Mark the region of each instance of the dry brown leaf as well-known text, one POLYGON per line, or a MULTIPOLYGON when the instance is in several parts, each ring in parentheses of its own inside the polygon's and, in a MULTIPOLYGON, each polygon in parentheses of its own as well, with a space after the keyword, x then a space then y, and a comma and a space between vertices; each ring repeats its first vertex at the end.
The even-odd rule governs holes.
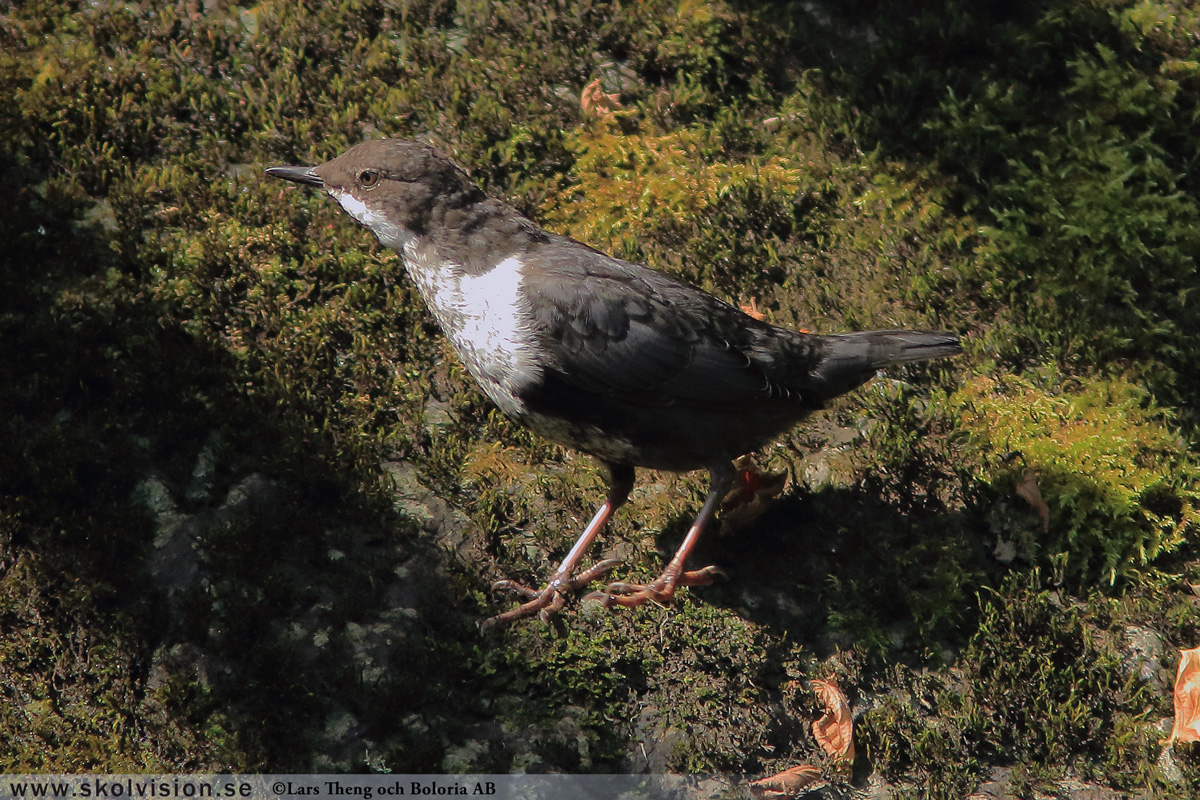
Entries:
POLYGON ((810 682, 810 687, 818 696, 826 708, 826 713, 812 724, 813 733, 818 742, 835 761, 850 763, 854 760, 853 725, 851 709, 846 697, 835 684, 817 679, 810 682))
POLYGON ((602 118, 608 118, 613 116, 613 112, 620 109, 619 94, 608 94, 603 91, 600 78, 596 78, 584 87, 580 99, 583 112, 587 115, 602 118))
POLYGON ((798 796, 801 791, 822 780, 822 773, 818 768, 806 764, 802 764, 768 777, 749 783, 749 790, 754 797, 777 798, 789 798, 798 796))
POLYGON ((1200 741, 1200 646, 1189 650, 1182 650, 1174 688, 1174 707, 1175 717, 1172 731, 1165 743, 1169 746, 1176 741, 1187 743, 1200 741))
POLYGON ((1026 501, 1037 514, 1041 522, 1043 531, 1048 531, 1050 519, 1050 509, 1042 497, 1038 483, 1038 474, 1036 470, 1030 468, 1025 470, 1022 480, 1016 485, 1016 494, 1026 501))

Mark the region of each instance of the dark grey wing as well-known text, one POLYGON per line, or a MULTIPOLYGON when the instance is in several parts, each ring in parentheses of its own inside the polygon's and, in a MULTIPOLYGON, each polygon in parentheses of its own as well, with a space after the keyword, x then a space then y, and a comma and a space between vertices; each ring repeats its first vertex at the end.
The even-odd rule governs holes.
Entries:
POLYGON ((569 386, 641 406, 681 405, 715 407, 768 398, 778 392, 760 363, 750 357, 744 341, 766 327, 736 309, 695 288, 660 273, 604 255, 569 240, 559 239, 552 255, 542 250, 536 275, 525 274, 527 288, 539 298, 534 308, 535 326, 543 336, 547 366, 558 374, 556 378, 569 386))

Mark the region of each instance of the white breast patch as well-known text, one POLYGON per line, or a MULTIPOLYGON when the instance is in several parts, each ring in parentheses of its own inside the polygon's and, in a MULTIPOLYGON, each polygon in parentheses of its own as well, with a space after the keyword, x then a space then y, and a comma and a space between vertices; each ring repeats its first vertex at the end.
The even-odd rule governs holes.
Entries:
POLYGON ((445 333, 482 389, 506 413, 518 417, 525 409, 513 392, 539 379, 542 371, 534 356, 528 300, 521 288, 523 263, 518 256, 508 257, 487 272, 475 276, 467 274, 457 265, 431 263, 410 246, 404 253, 411 275, 445 333))
POLYGON ((412 232, 388 220, 386 216, 346 191, 330 190, 330 194, 350 216, 373 232, 382 244, 402 254, 408 271, 446 336, 460 354, 465 365, 482 389, 509 416, 522 416, 525 407, 515 392, 541 378, 541 369, 534 356, 528 300, 521 288, 523 264, 519 256, 511 256, 481 275, 469 275, 460 265, 448 262, 422 243, 412 232))

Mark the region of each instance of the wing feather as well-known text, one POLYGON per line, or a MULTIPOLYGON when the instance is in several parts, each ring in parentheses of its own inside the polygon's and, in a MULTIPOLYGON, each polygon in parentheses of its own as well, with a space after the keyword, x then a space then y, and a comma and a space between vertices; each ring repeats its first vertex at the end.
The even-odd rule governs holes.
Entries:
POLYGON ((526 272, 527 290, 538 297, 534 307, 535 328, 544 333, 548 364, 567 385, 637 405, 666 406, 677 404, 708 407, 734 404, 771 396, 772 381, 750 352, 748 342, 730 341, 753 336, 760 323, 727 304, 673 278, 607 256, 575 242, 556 237, 558 246, 539 252, 538 270, 526 272))

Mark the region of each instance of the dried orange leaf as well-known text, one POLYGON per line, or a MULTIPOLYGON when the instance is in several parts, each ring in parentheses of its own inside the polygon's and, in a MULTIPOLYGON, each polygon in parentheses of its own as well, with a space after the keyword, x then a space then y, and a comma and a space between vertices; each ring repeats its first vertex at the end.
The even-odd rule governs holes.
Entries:
POLYGON ((1050 519, 1050 509, 1042 497, 1038 483, 1038 476, 1035 469, 1026 469, 1022 479, 1016 486, 1016 494, 1026 501, 1037 514, 1041 522, 1043 531, 1048 531, 1050 519))
POLYGON ((620 109, 619 94, 608 94, 603 91, 600 78, 596 78, 588 84, 582 91, 580 100, 583 112, 587 115, 602 118, 612 117, 613 112, 620 109))
POLYGON ((1175 717, 1172 732, 1166 742, 1168 746, 1177 741, 1188 743, 1200 741, 1200 647, 1187 650, 1182 650, 1174 688, 1174 707, 1175 717))
POLYGON ((853 724, 850 706, 845 696, 835 684, 818 679, 811 682, 810 687, 818 696, 826 708, 825 714, 812 724, 813 733, 818 742, 832 758, 838 761, 852 762, 855 756, 852 730, 853 724))
POLYGON ((805 763, 768 777, 749 783, 749 790, 754 797, 776 798, 789 798, 798 796, 801 791, 822 780, 822 772, 817 768, 805 763))

